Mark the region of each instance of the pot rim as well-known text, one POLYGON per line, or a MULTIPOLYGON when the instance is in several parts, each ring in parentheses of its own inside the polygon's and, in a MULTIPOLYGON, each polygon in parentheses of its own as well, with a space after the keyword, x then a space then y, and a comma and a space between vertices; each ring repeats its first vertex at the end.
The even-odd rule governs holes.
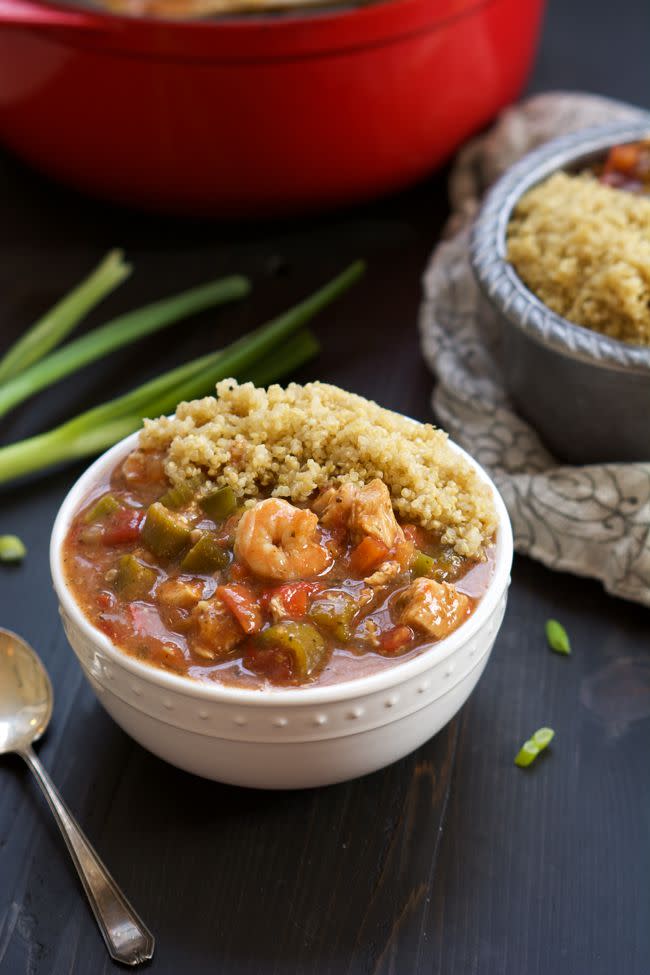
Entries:
POLYGON ((62 607, 91 644, 106 655, 113 664, 157 688, 178 693, 194 699, 241 706, 268 707, 296 707, 328 704, 366 696, 403 683, 445 660, 467 643, 488 623, 509 583, 513 556, 513 538, 509 517, 503 500, 489 476, 471 456, 449 439, 449 444, 475 469, 480 478, 492 491, 498 519, 494 572, 487 589, 470 618, 448 637, 412 658, 380 672, 320 687, 316 686, 282 690, 273 688, 255 689, 205 683, 170 673, 140 661, 120 649, 87 619, 68 588, 62 566, 62 547, 71 519, 105 470, 113 468, 118 461, 135 446, 139 435, 138 430, 109 449, 84 471, 68 492, 59 509, 52 530, 50 545, 50 566, 54 589, 62 607))
POLYGON ((28 29, 82 47, 158 59, 207 60, 223 62, 269 62, 331 55, 401 42, 454 24, 501 0, 438 0, 433 6, 429 0, 382 0, 350 6, 310 9, 274 16, 256 13, 209 19, 185 20, 121 15, 107 10, 51 0, 0 0, 0 27, 28 29))
POLYGON ((619 122, 593 127, 552 140, 527 154, 505 172, 488 192, 472 228, 470 247, 472 269, 482 291, 501 314, 531 340, 565 356, 602 368, 639 373, 650 373, 650 348, 628 344, 572 322, 554 312, 526 287, 506 257, 506 233, 511 214, 521 196, 529 189, 557 171, 569 166, 587 162, 615 144, 633 141, 650 136, 650 114, 639 111, 640 120, 636 122, 619 122))

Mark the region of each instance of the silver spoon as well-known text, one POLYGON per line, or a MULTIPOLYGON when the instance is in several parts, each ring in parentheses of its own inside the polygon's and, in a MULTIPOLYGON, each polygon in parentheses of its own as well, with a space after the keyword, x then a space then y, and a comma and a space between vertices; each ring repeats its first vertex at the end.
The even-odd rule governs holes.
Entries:
POLYGON ((80 878, 111 957, 122 964, 136 965, 153 957, 155 940, 117 885, 62 800, 44 768, 30 746, 44 734, 52 714, 53 694, 49 677, 34 650, 21 637, 0 627, 0 755, 12 752, 21 756, 35 775, 59 826, 80 878))

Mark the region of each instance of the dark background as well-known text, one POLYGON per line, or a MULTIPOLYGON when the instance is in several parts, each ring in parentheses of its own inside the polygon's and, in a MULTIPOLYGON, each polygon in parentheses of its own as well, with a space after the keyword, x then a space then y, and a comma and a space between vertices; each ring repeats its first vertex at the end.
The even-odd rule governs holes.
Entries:
MULTIPOLYGON (((457 975, 643 975, 650 970, 648 718, 650 674, 647 610, 608 597, 593 582, 557 575, 517 557, 507 616, 485 676, 459 717, 420 751, 382 772, 346 785, 298 793, 258 793, 205 782, 167 766, 132 743, 105 715, 84 682, 58 621, 46 557, 50 527, 59 504, 83 464, 0 493, 0 532, 19 532, 30 550, 23 567, 0 569, 1 623, 22 633, 41 652, 57 693, 53 724, 38 752, 105 860, 158 937, 155 973, 457 975), (521 742, 542 723, 557 729, 552 750, 528 773, 511 764, 521 742), (575 651, 568 660, 546 651, 542 624, 551 614, 565 622, 575 651)), ((226 227, 159 220, 88 201, 50 184, 9 158, 0 157, 0 333, 3 347, 112 246, 125 246, 137 272, 88 324, 160 295, 231 270, 252 276, 254 294, 244 303, 142 343, 42 394, 0 424, 5 442, 33 433, 257 324, 315 287, 360 254, 370 261, 366 279, 317 322, 324 353, 298 376, 333 381, 418 418, 430 419, 430 379, 420 359, 416 328, 421 274, 446 215, 445 172, 404 194, 361 209, 297 224, 226 227)), ((2 975, 113 971, 53 821, 19 761, 5 760, 0 776, 0 969, 2 975)), ((530 90, 579 89, 600 92, 650 106, 650 7, 645 0, 551 0, 530 90)))

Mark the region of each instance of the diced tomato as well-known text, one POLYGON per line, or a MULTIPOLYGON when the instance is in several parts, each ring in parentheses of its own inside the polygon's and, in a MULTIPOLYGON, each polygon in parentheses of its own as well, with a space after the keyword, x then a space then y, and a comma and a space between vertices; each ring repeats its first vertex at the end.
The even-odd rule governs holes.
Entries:
POLYGON ((180 647, 169 642, 159 641, 152 643, 148 650, 148 659, 153 663, 177 673, 183 673, 187 668, 187 663, 184 653, 180 647))
POLYGON ((238 523, 242 515, 242 510, 240 510, 230 516, 217 527, 216 532, 216 537, 219 542, 228 546, 232 545, 235 539, 236 531, 238 523))
POLYGON ((97 621, 97 626, 110 638, 115 640, 118 635, 117 627, 114 621, 110 619, 104 619, 100 617, 97 621))
POLYGON ((144 511, 140 509, 124 508, 114 514, 107 523, 106 527, 101 537, 102 544, 109 546, 119 545, 137 541, 139 537, 141 524, 144 519, 144 511))
POLYGON ((110 609, 114 606, 116 600, 114 594, 108 591, 101 591, 97 597, 97 603, 103 610, 110 609))
POLYGON ((241 563, 233 562, 230 567, 230 578, 236 582, 240 582, 245 580, 250 577, 250 573, 246 566, 241 563))
POLYGON ((260 597, 260 602, 263 608, 268 611, 270 601, 275 598, 279 599, 289 618, 297 619, 305 615, 308 609, 310 596, 322 589, 321 583, 300 581, 302 582, 290 583, 264 591, 260 597))
POLYGON ((380 563, 385 560, 389 552, 388 547, 382 542, 370 536, 366 536, 356 547, 351 553, 350 566, 353 572, 360 575, 364 575, 372 570, 380 563))
POLYGON ((247 648, 243 658, 244 666, 254 673, 265 677, 273 683, 288 683, 294 678, 293 665, 293 659, 290 653, 280 648, 261 648, 251 644, 247 648))
POLYGON ((160 640, 164 639, 167 635, 167 631, 158 613, 157 609, 153 606, 136 602, 128 603, 127 610, 133 631, 138 637, 153 637, 160 640))
POLYGON ((391 558, 398 562, 404 570, 408 568, 412 560, 415 549, 414 542, 406 537, 397 543, 391 553, 391 558))
POLYGON ((605 173, 616 171, 632 176, 636 175, 636 171, 639 161, 641 153, 641 146, 637 143, 633 144, 625 144, 612 147, 608 155, 605 165, 605 173))
POLYGON ((415 544, 415 547, 422 548, 424 544, 424 534, 421 528, 417 525, 408 523, 402 526, 404 534, 409 541, 415 544))
POLYGON ((168 631, 154 606, 136 602, 128 605, 127 609, 131 622, 131 630, 144 645, 146 657, 150 662, 156 663, 166 668, 181 672, 185 666, 185 659, 179 637, 175 634, 168 631))
POLYGON ((330 526, 329 531, 331 539, 336 546, 341 549, 343 548, 346 542, 348 533, 346 525, 340 526, 330 526))
POLYGON ((619 189, 625 189, 629 187, 635 187, 640 188, 640 184, 630 180, 625 174, 617 170, 613 170, 608 172, 603 172, 599 178, 599 180, 602 184, 619 189))
POLYGON ((255 595, 245 584, 232 583, 217 588, 216 594, 233 614, 246 634, 250 635, 258 632, 261 628, 263 620, 261 608, 255 595))
POLYGON ((414 635, 410 627, 406 626, 397 626, 383 632, 380 638, 380 646, 382 651, 386 653, 394 653, 399 650, 411 641, 414 635))

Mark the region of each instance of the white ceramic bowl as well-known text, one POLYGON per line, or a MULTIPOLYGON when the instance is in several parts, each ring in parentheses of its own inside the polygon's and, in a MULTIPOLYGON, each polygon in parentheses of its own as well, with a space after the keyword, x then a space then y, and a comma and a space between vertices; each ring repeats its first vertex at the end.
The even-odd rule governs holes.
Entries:
POLYGON ((410 753, 439 731, 466 701, 485 667, 504 614, 513 552, 511 528, 503 501, 484 471, 458 447, 493 491, 499 521, 494 572, 488 588, 471 617, 455 633, 415 657, 369 676, 322 687, 255 690, 202 683, 149 666, 121 651, 83 615, 65 581, 61 556, 62 544, 74 514, 100 478, 136 446, 137 433, 106 452, 79 478, 64 500, 53 527, 50 551, 52 577, 66 634, 99 701, 122 728, 145 748, 180 768, 220 782, 259 788, 299 788, 330 784, 372 772, 410 753))

